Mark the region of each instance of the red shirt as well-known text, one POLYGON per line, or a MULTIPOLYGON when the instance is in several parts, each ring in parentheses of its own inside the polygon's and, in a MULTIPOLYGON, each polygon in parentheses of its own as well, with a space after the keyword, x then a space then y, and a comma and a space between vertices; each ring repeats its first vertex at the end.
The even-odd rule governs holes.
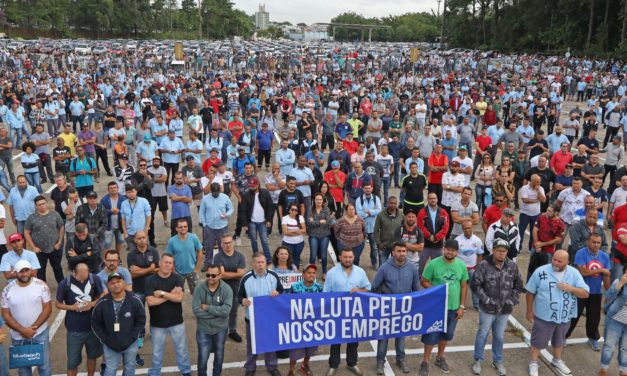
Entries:
POLYGON ((479 149, 476 154, 480 155, 487 150, 486 149, 491 145, 491 137, 487 135, 483 136, 484 135, 480 135, 476 137, 475 141, 478 143, 479 149))
MULTIPOLYGON (((343 171, 338 171, 337 181, 333 171, 327 171, 324 175, 324 180, 331 185, 344 185, 346 181, 346 175, 343 171)), ((329 188, 329 192, 334 199, 338 203, 343 203, 344 199, 344 190, 341 188, 329 188)))
POLYGON ((612 238, 614 241, 618 241, 618 234, 617 232, 619 227, 623 225, 627 225, 627 205, 622 205, 614 209, 612 216, 615 225, 614 226, 612 232, 612 238))
POLYGON ((239 139, 241 135, 243 132, 243 124, 241 121, 237 120, 233 120, 228 124, 228 128, 234 138, 239 139), (234 129, 237 128, 239 129, 234 129))
POLYGON ((344 148, 349 155, 350 156, 356 152, 358 148, 358 143, 355 141, 354 140, 350 142, 346 140, 344 140, 343 143, 344 148))
MULTIPOLYGON (((623 258, 627 258, 627 246, 623 244, 622 243, 618 238, 618 236, 623 235, 627 235, 627 224, 623 223, 622 225, 618 226, 617 235, 617 239, 616 250, 621 253, 622 256, 623 254, 623 258)), ((613 261, 613 262, 619 264, 621 263, 621 260, 615 257, 614 256, 613 261)))
MULTIPOLYGON (((559 217, 555 217, 550 220, 546 214, 541 214, 538 218, 536 225, 538 229, 538 239, 536 240, 543 242, 552 240, 561 235, 565 233, 565 225, 563 221, 559 217)), ((543 246, 542 249, 545 252, 549 254, 554 254, 557 245, 550 245, 548 246, 543 246)))
POLYGON ((486 110, 484 113, 484 123, 487 127, 488 126, 496 124, 497 118, 497 116, 496 111, 492 110, 486 110))
POLYGON ((497 221, 501 219, 502 211, 507 207, 499 208, 496 204, 492 204, 484 211, 483 218, 483 222, 489 226, 497 221))
POLYGON ((556 175, 563 175, 565 168, 567 164, 572 163, 573 157, 570 152, 562 153, 564 152, 555 152, 551 158, 550 163, 550 167, 552 168, 556 175))
MULTIPOLYGON (((439 157, 434 153, 428 158, 428 166, 448 166, 449 162, 448 161, 448 157, 442 153, 439 157)), ((439 171, 433 171, 429 168, 428 179, 428 184, 442 184, 442 175, 446 172, 445 170, 439 171)))

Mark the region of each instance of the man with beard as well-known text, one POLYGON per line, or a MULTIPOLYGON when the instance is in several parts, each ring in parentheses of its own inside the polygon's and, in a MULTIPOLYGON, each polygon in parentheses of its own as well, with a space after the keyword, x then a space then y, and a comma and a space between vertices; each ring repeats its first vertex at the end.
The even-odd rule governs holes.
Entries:
POLYGON ((121 259, 119 253, 114 250, 107 250, 104 256, 104 267, 97 275, 100 279, 102 291, 107 291, 107 280, 108 276, 112 273, 116 273, 120 275, 123 279, 125 283, 125 287, 127 291, 131 292, 133 291, 132 280, 132 276, 130 272, 127 268, 119 266, 121 259))
MULTIPOLYGON (((43 344, 43 364, 37 367, 40 375, 51 375, 50 347, 48 326, 47 321, 51 314, 51 300, 50 291, 45 282, 33 277, 31 264, 25 260, 20 260, 15 264, 16 279, 7 285, 2 292, 1 304, 2 308, 2 316, 7 325, 11 330, 11 343, 15 346, 22 345, 25 339, 31 344, 43 344)), ((31 374, 31 366, 18 369, 19 374, 31 374)))
POLYGON ((135 186, 127 185, 126 188, 126 192, 127 200, 124 201, 120 209, 121 217, 121 228, 129 251, 135 248, 134 239, 133 239, 137 231, 143 230, 147 232, 151 226, 152 218, 150 204, 146 199, 137 195, 137 190, 135 186))
POLYGON ((216 243, 220 252, 222 252, 221 238, 227 232, 229 219, 233 213, 234 209, 232 204, 228 196, 220 192, 220 187, 218 183, 211 183, 211 194, 204 196, 201 202, 199 212, 199 219, 200 225, 203 229, 203 251, 205 255, 203 270, 208 265, 213 262, 213 250, 216 243))
POLYGON ((380 197, 381 195, 381 189, 383 174, 383 170, 380 164, 375 161, 375 153, 371 150, 366 151, 366 159, 363 163, 363 168, 365 172, 371 176, 373 184, 373 195, 380 197))
POLYGON ((551 263, 540 267, 536 270, 526 285, 527 294, 526 301, 526 317, 533 325, 531 333, 530 350, 529 376, 539 376, 539 366, 538 362, 540 351, 548 346, 550 340, 553 348, 553 358, 551 365, 556 368, 563 374, 571 374, 571 370, 567 367, 561 358, 563 348, 565 344, 565 336, 571 324, 571 320, 577 316, 577 298, 584 299, 589 297, 589 288, 578 270, 568 265, 569 259, 567 251, 559 250, 554 255, 551 263))

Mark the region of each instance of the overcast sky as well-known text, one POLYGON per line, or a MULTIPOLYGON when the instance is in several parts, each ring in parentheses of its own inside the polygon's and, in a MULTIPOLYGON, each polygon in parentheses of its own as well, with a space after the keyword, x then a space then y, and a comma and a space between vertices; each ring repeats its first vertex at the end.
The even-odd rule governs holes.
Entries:
POLYGON ((277 22, 288 21, 294 24, 301 22, 308 24, 319 22, 329 22, 334 17, 344 12, 353 11, 366 17, 382 17, 392 14, 397 15, 411 12, 437 10, 437 0, 431 0, 317 0, 292 0, 288 1, 270 0, 232 0, 237 8, 242 10, 249 14, 253 14, 257 11, 259 4, 265 4, 270 16, 270 22, 277 22))

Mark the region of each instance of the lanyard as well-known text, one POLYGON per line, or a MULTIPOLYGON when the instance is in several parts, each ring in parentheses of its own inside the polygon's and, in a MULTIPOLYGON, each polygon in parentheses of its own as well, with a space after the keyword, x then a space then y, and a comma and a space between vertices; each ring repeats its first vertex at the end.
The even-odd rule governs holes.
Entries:
MULTIPOLYGON (((119 312, 116 305, 114 300, 112 300, 114 312, 115 318, 115 323, 118 323, 119 321, 119 312)), ((121 309, 124 303, 125 299, 125 297, 120 304, 119 306, 121 311, 121 309)))

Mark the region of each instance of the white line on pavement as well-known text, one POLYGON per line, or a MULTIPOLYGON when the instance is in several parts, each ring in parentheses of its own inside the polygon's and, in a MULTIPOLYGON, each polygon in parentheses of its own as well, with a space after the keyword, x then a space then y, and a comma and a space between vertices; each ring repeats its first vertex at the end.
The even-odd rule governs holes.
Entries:
POLYGON ((21 157, 24 153, 25 152, 21 152, 11 158, 13 159, 14 160, 15 160, 21 157))
POLYGON ((56 187, 58 186, 56 184, 52 184, 52 186, 48 188, 45 192, 47 194, 48 194, 56 187))
MULTIPOLYGON (((455 346, 447 347, 446 351, 449 353, 466 352, 474 351, 474 346, 465 345, 467 346, 455 346)), ((243 368, 245 362, 232 362, 223 364, 223 369, 243 368)), ((528 347, 523 343, 504 343, 504 349, 519 349, 528 347)), ((178 373, 179 371, 177 366, 160 368, 162 373, 178 373)), ((327 361, 328 359, 328 355, 318 355, 311 357, 310 362, 327 361)), ((359 352, 359 358, 371 358, 376 357, 376 351, 370 352, 359 352)), ((423 348, 418 349, 412 349, 406 350, 406 355, 418 355, 423 353, 423 348)), ((148 374, 149 368, 136 369, 135 375, 143 375, 148 374)), ((278 364, 289 364, 289 359, 279 359, 278 364)), ((395 350, 389 350, 386 355, 388 357, 395 356, 395 350)), ((264 366, 264 361, 259 359, 256 364, 259 366, 264 366)), ((210 359, 208 366, 208 374, 211 370, 212 362, 210 359)), ((197 371, 197 365, 192 365, 191 370, 193 371, 197 371)), ((77 376, 87 376, 87 373, 78 373, 77 376)), ((117 372, 118 376, 122 376, 122 369, 117 372)), ((491 350, 491 345, 486 345, 486 350, 491 350)), ((55 376, 66 376, 66 374, 56 374, 55 376)), ((345 360, 345 354, 341 354, 341 358, 345 360)), ((390 366, 391 375, 395 375, 390 366)), ((389 366, 389 362, 385 364, 389 366)))

